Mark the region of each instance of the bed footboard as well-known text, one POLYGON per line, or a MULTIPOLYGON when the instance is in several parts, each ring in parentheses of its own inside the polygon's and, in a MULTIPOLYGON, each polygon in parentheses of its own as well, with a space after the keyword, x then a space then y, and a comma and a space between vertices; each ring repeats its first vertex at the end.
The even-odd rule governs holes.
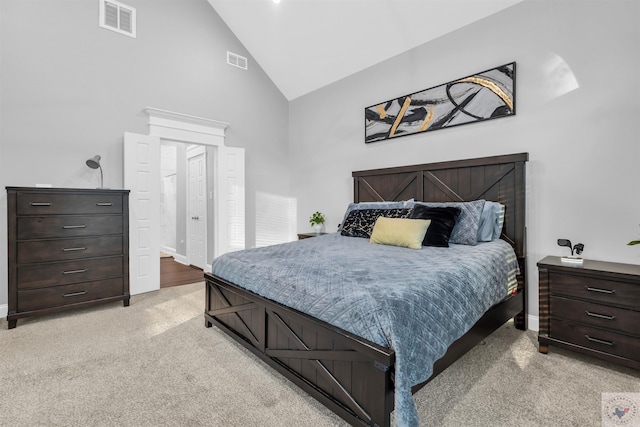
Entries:
POLYGON ((326 323, 247 291, 211 274, 205 274, 206 291, 205 326, 215 325, 327 407, 353 425, 374 426, 390 426, 390 414, 393 409, 393 390, 392 377, 395 358, 393 351, 377 345, 326 323))

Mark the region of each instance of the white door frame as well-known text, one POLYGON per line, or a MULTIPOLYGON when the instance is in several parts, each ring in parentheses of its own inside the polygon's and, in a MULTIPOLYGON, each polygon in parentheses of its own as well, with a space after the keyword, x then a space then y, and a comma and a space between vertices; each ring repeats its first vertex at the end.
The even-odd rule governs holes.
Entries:
MULTIPOLYGON (((162 139, 166 139, 184 143, 211 146, 215 148, 214 160, 215 164, 215 173, 219 174, 226 169, 221 163, 226 156, 222 155, 226 148, 224 144, 225 131, 229 123, 148 107, 144 111, 149 115, 149 135, 154 135, 162 139)), ((214 212, 207 213, 214 216, 214 256, 225 253, 228 240, 226 227, 220 225, 227 223, 227 208, 221 201, 219 195, 225 193, 223 188, 226 180, 221 176, 216 176, 214 187, 214 212)), ((207 264, 207 270, 210 271, 210 264, 207 264)))
MULTIPOLYGON (((206 167, 207 157, 206 147, 202 146, 197 147, 186 150, 186 155, 187 187, 187 214, 185 219, 187 223, 186 230, 187 230, 186 237, 186 249, 187 263, 194 265, 191 261, 190 255, 191 233, 190 227, 193 225, 189 219, 189 205, 190 197, 189 176, 190 172, 189 163, 190 159, 202 155, 204 156, 205 168, 205 175, 209 172, 206 167)), ((207 182, 205 180, 205 193, 204 216, 203 220, 204 222, 204 233, 205 237, 204 252, 205 266, 202 266, 204 270, 207 261, 208 259, 208 236, 207 225, 208 211, 207 207, 208 203, 208 187, 206 186, 207 182)))
MULTIPOLYGON (((244 247, 244 197, 241 201, 240 210, 236 209, 229 216, 229 204, 225 199, 229 193, 228 188, 228 162, 234 158, 242 158, 242 173, 244 174, 244 152, 243 148, 228 147, 224 146, 225 131, 229 123, 148 107, 143 110, 149 117, 149 132, 147 136, 157 138, 158 142, 162 139, 186 143, 210 146, 214 148, 214 163, 215 175, 213 192, 214 204, 214 212, 209 212, 213 217, 214 247, 212 256, 218 256, 232 250, 238 250, 237 244, 230 244, 229 221, 233 220, 234 224, 240 222, 235 228, 241 233, 242 247, 244 247)), ((135 283, 131 283, 131 295, 152 290, 157 290, 161 286, 158 279, 154 289, 138 289, 135 283)), ((152 248, 151 252, 157 252, 158 259, 160 255, 159 243, 156 248, 152 248)), ((156 228, 148 232, 159 235, 159 223, 156 228)), ((130 235, 138 232, 137 228, 130 226, 130 235)), ((211 271, 211 265, 207 264, 204 271, 211 271)), ((125 177, 136 171, 124 171, 125 177)), ((160 173, 158 164, 158 176, 154 178, 160 181, 160 173)), ((244 179, 243 174, 241 183, 244 188, 244 179)))

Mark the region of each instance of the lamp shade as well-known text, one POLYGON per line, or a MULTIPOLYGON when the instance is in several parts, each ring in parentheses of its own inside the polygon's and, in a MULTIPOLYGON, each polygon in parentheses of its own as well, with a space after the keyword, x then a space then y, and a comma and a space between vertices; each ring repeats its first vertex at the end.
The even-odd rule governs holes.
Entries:
POLYGON ((87 166, 93 169, 98 169, 100 166, 101 155, 96 155, 95 156, 87 160, 86 163, 87 166))

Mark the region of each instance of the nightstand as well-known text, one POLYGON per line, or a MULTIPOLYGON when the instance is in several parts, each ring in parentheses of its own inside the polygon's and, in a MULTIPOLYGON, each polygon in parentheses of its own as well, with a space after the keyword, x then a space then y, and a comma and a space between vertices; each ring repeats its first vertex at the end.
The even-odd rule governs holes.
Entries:
POLYGON ((318 233, 312 232, 310 233, 298 233, 297 235, 299 240, 305 239, 308 238, 315 237, 327 234, 329 234, 324 232, 318 233))
POLYGON ((640 370, 640 265, 584 260, 582 265, 563 264, 560 257, 549 256, 538 262, 539 276, 539 352, 547 353, 550 344, 593 356, 604 360, 640 370))

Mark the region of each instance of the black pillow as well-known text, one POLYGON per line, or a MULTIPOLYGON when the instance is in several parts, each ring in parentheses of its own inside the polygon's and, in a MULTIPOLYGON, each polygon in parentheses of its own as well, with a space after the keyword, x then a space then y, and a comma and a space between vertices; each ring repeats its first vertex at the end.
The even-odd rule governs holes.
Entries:
POLYGON ((411 212, 411 209, 403 209, 397 208, 395 209, 368 209, 354 210, 349 213, 342 226, 341 235, 351 237, 355 237, 370 238, 373 227, 378 217, 382 216, 390 218, 408 218, 411 212))
POLYGON ((423 241, 423 246, 449 247, 449 240, 457 219, 461 212, 460 208, 454 207, 430 207, 418 204, 413 207, 410 218, 415 219, 427 219, 432 220, 423 241))

